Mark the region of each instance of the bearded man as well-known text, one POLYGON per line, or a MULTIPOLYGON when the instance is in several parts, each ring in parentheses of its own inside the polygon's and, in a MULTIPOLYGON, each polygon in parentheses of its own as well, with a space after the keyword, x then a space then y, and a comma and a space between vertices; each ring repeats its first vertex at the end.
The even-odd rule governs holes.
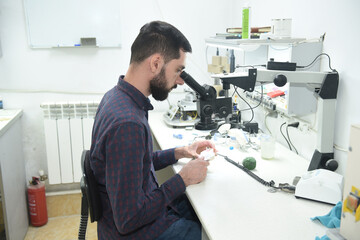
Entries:
POLYGON ((185 67, 186 53, 192 53, 191 45, 183 34, 175 27, 165 22, 155 21, 144 25, 131 47, 131 54, 130 65, 125 76, 120 76, 117 85, 105 94, 98 108, 93 128, 90 155, 90 164, 99 187, 100 196, 103 212, 97 226, 99 240, 123 239, 173 239, 201 240, 201 225, 184 193, 187 186, 198 183, 204 180, 206 176, 208 163, 198 153, 207 148, 215 149, 214 144, 209 141, 196 142, 188 146, 158 151, 153 152, 152 136, 148 122, 148 111, 154 109, 148 98, 151 94, 155 100, 164 101, 172 89, 185 83, 180 75, 185 67), (181 158, 195 158, 183 167, 181 171, 159 186, 156 179, 155 171, 177 162, 181 158))

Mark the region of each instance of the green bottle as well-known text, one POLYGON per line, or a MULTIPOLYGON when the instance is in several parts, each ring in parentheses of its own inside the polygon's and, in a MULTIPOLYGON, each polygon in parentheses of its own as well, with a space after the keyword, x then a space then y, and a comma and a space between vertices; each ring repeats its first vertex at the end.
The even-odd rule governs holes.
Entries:
POLYGON ((251 34, 250 19, 250 7, 246 6, 242 8, 242 39, 250 39, 251 34))

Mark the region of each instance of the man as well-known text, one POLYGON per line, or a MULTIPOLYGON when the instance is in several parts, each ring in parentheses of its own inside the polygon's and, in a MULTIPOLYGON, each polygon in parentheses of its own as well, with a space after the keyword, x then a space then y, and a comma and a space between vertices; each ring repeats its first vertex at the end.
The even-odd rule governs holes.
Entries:
POLYGON ((186 53, 191 51, 191 45, 180 31, 168 23, 156 21, 144 25, 141 29, 131 48, 131 56, 130 65, 125 76, 121 76, 116 86, 105 94, 99 106, 95 119, 90 152, 91 156, 91 167, 99 184, 103 213, 101 218, 98 222, 98 238, 107 240, 114 239, 201 239, 201 230, 199 222, 184 193, 186 187, 203 181, 206 177, 208 162, 198 155, 201 151, 207 148, 215 149, 213 144, 209 141, 196 142, 188 146, 161 151, 153 152, 151 134, 147 119, 149 110, 153 109, 148 98, 151 94, 156 100, 165 100, 169 92, 179 84, 185 84, 179 75, 184 70, 186 53), (158 187, 155 175, 155 170, 161 169, 183 158, 195 158, 184 166, 181 171, 158 187))

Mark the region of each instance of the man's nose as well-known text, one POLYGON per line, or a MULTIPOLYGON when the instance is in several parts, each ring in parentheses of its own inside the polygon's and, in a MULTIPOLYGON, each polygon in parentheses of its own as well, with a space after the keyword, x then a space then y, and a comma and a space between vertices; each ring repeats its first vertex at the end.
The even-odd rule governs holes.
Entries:
POLYGON ((185 82, 184 81, 180 76, 180 74, 176 79, 175 83, 179 85, 183 85, 185 82))

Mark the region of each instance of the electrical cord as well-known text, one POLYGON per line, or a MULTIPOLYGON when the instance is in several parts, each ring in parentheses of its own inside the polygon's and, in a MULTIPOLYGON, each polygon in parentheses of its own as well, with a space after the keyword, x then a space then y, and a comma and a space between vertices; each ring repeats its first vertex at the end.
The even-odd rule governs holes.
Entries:
POLYGON ((273 180, 269 181, 266 181, 258 176, 250 170, 246 168, 242 165, 238 163, 226 156, 221 154, 217 153, 217 155, 222 156, 225 160, 239 168, 249 175, 257 181, 263 185, 271 188, 276 191, 277 189, 290 193, 294 193, 296 188, 295 186, 292 186, 287 183, 279 184, 276 188, 275 183, 273 180))
POLYGON ((268 112, 265 117, 264 124, 265 122, 265 126, 268 131, 270 134, 271 136, 272 134, 272 133, 268 126, 267 121, 268 115, 269 117, 270 112, 268 112))
POLYGON ((311 63, 305 66, 298 66, 295 68, 301 68, 301 69, 310 67, 310 66, 314 64, 319 57, 325 55, 323 56, 327 56, 329 60, 329 70, 330 68, 333 72, 337 72, 336 70, 331 67, 331 60, 330 56, 326 53, 322 53, 320 54, 316 57, 315 58, 311 63))
POLYGON ((286 131, 289 142, 293 148, 296 152, 298 155, 298 152, 293 143, 291 142, 288 130, 289 126, 288 124, 286 127, 286 131))
POLYGON ((252 115, 251 119, 246 123, 250 123, 254 118, 254 109, 258 107, 262 103, 263 97, 263 83, 261 83, 261 97, 259 102, 256 106, 252 107, 239 93, 238 94, 237 87, 233 86, 235 91, 234 92, 232 96, 234 96, 235 93, 250 107, 245 109, 240 110, 240 112, 244 111, 251 110, 252 114, 252 115))
POLYGON ((282 135, 286 141, 288 145, 290 150, 292 151, 291 145, 290 144, 288 140, 285 136, 282 130, 282 128, 286 123, 285 121, 280 127, 280 131, 282 135))
MULTIPOLYGON (((251 110, 252 114, 252 116, 250 120, 247 122, 249 123, 253 120, 254 116, 254 111, 250 104, 238 93, 237 89, 238 88, 234 86, 235 92, 234 92, 233 96, 235 93, 236 92, 239 97, 249 106, 249 109, 247 110, 251 110)), ((240 112, 242 111, 244 110, 240 110, 240 112)))
MULTIPOLYGON (((261 95, 259 103, 255 106, 250 108, 254 109, 260 106, 263 100, 263 84, 261 81, 260 85, 261 83, 261 94, 260 92, 261 95)), ((249 108, 247 109, 243 109, 239 111, 242 111, 251 110, 249 108)))
POLYGON ((222 156, 225 160, 241 169, 252 177, 263 185, 270 187, 275 187, 275 182, 272 180, 269 182, 266 181, 261 178, 255 174, 251 171, 240 164, 231 159, 224 155, 217 153, 217 155, 222 156))

